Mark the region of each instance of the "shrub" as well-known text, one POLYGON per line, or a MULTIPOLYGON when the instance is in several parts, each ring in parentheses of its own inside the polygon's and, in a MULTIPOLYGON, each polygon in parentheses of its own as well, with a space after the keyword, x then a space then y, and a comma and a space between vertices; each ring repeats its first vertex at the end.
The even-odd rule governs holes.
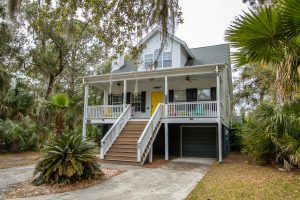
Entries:
POLYGON ((0 120, 0 151, 4 151, 15 152, 30 150, 37 150, 46 142, 48 129, 44 127, 42 127, 32 121, 29 117, 25 117, 23 121, 21 122, 16 122, 9 120, 4 121, 0 120))
POLYGON ((276 160, 285 160, 294 165, 300 165, 300 160, 300 100, 295 100, 295 101, 285 105, 281 105, 270 103, 264 103, 257 107, 249 116, 243 126, 241 134, 242 138, 243 152, 251 156, 257 163, 264 164, 276 160))
POLYGON ((97 151, 96 145, 92 142, 88 140, 82 140, 80 135, 72 134, 64 134, 59 137, 54 138, 44 150, 45 153, 42 157, 37 164, 35 168, 34 175, 39 174, 39 177, 34 180, 32 184, 51 183, 59 183, 63 184, 80 180, 85 179, 93 178, 101 173, 100 168, 98 164, 96 155, 97 151))

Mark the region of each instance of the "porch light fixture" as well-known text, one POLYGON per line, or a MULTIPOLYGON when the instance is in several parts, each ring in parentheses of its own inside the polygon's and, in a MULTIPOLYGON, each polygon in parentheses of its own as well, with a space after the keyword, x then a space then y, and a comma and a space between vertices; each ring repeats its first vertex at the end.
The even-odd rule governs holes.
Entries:
POLYGON ((121 86, 121 82, 119 80, 117 83, 118 88, 119 87, 121 86))

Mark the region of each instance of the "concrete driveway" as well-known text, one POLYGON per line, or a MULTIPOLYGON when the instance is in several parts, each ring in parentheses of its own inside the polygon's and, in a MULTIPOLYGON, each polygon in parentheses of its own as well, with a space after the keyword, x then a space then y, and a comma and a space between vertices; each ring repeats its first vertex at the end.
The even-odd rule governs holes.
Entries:
POLYGON ((0 169, 0 200, 3 195, 3 193, 9 189, 9 187, 10 187, 14 185, 27 180, 33 177, 33 172, 34 166, 32 165, 28 166, 16 167, 4 169, 0 169))
POLYGON ((106 199, 119 200, 124 199, 135 200, 140 199, 147 200, 154 199, 171 200, 184 199, 191 191, 194 188, 198 181, 202 179, 209 165, 210 165, 215 161, 214 159, 186 158, 178 158, 158 168, 152 168, 134 167, 111 165, 104 164, 103 168, 116 168, 129 170, 101 184, 85 189, 69 192, 58 194, 40 196, 36 197, 24 198, 29 200, 38 199, 45 200, 56 199, 65 200, 84 199, 95 200, 106 199))

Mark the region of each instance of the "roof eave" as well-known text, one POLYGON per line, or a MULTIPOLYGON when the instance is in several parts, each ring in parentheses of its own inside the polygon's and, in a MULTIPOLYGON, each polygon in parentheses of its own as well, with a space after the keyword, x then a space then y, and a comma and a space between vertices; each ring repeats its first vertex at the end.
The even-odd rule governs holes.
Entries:
POLYGON ((178 76, 196 74, 200 74, 211 73, 215 72, 215 68, 217 65, 220 69, 226 67, 226 63, 215 63, 217 64, 201 65, 193 66, 189 66, 173 68, 162 69, 149 71, 136 71, 132 72, 112 73, 100 75, 88 76, 80 77, 85 81, 83 82, 91 83, 116 81, 127 80, 145 79, 150 78, 158 78, 166 76, 178 76))

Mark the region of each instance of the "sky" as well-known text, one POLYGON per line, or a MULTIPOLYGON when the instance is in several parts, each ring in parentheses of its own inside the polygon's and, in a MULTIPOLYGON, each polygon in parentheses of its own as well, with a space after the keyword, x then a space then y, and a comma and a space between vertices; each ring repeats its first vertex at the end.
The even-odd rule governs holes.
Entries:
POLYGON ((233 20, 235 16, 244 13, 241 11, 248 11, 247 5, 243 4, 241 0, 179 0, 179 4, 181 5, 183 13, 184 23, 179 25, 176 30, 175 35, 187 43, 190 48, 220 44, 227 43, 224 39, 224 33, 227 28, 233 20))

